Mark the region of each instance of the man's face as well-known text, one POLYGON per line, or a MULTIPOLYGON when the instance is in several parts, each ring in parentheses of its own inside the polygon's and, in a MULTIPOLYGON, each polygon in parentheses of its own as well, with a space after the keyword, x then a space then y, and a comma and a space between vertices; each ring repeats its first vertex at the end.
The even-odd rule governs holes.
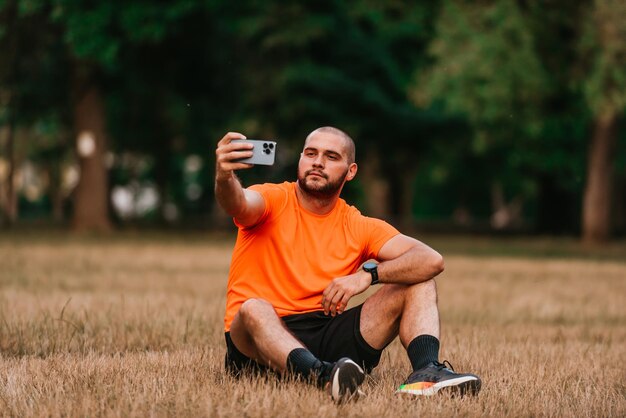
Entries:
POLYGON ((350 164, 347 159, 346 144, 345 139, 335 134, 324 132, 318 132, 308 136, 298 166, 298 184, 303 191, 318 198, 328 198, 340 192, 345 180, 351 180, 356 173, 356 164, 350 164))

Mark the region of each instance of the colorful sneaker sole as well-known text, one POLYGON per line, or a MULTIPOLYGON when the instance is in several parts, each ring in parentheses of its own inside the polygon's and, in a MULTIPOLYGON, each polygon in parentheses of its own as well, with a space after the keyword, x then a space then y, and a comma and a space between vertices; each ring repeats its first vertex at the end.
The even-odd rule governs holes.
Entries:
POLYGON ((435 383, 431 382, 419 382, 408 384, 403 384, 397 389, 396 393, 400 393, 424 396, 431 396, 443 389, 453 394, 457 394, 461 396, 467 394, 476 395, 480 391, 481 383, 477 377, 473 376, 462 376, 435 383))

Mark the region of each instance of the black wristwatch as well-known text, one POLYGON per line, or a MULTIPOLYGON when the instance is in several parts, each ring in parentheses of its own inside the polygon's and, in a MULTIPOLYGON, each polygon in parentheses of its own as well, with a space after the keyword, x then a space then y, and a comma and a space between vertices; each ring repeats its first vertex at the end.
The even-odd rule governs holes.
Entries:
POLYGON ((372 277, 371 285, 374 285, 379 283, 378 272, 377 268, 379 264, 372 262, 367 262, 363 264, 363 270, 370 273, 372 277))

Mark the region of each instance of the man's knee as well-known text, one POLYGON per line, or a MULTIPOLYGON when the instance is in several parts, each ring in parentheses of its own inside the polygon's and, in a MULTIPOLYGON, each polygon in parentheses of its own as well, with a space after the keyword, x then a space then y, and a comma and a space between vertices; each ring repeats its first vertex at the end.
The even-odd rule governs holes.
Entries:
POLYGON ((391 300, 396 300, 400 303, 396 304, 401 311, 408 299, 417 303, 429 301, 437 302, 437 289, 435 279, 429 279, 429 280, 411 285, 397 284, 385 284, 391 300))
POLYGON ((275 314, 275 310, 271 304, 265 300, 260 298, 250 298, 244 302, 241 306, 239 311, 239 315, 245 324, 250 324, 260 320, 265 317, 269 314, 275 314))
POLYGON ((418 303, 423 302, 433 302, 437 303, 438 299, 436 282, 434 278, 433 278, 426 281, 412 285, 408 286, 406 290, 405 290, 407 297, 410 293, 415 296, 411 298, 414 302, 418 303))

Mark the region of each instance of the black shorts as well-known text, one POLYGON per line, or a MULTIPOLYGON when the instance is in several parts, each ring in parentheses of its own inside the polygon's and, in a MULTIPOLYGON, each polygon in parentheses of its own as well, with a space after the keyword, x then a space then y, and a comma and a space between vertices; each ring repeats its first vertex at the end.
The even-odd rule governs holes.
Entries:
MULTIPOLYGON (((320 360, 331 362, 336 361, 343 357, 347 357, 361 365, 368 373, 379 364, 382 351, 373 348, 365 341, 360 331, 360 319, 362 304, 334 317, 325 315, 323 311, 285 316, 281 318, 290 332, 320 360)), ((231 372, 237 374, 248 367, 254 370, 264 371, 268 369, 241 353, 235 346, 230 337, 230 333, 226 331, 225 335, 227 351, 225 361, 226 369, 231 372)))

